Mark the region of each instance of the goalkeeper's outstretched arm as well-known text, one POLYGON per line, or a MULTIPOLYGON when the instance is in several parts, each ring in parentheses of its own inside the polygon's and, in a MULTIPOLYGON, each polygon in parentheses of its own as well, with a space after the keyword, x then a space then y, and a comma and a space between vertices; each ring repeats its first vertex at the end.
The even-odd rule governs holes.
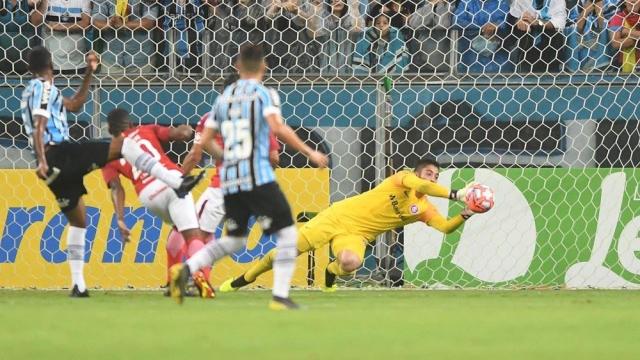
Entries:
POLYGON ((409 188, 426 195, 454 200, 463 201, 466 195, 467 190, 473 183, 464 188, 459 190, 453 190, 428 180, 422 179, 413 173, 409 173, 402 177, 402 185, 409 188))
POLYGON ((443 233, 447 234, 451 233, 457 229, 468 219, 474 214, 469 208, 465 208, 461 213, 451 218, 447 219, 439 214, 434 215, 433 217, 426 222, 427 225, 443 233))

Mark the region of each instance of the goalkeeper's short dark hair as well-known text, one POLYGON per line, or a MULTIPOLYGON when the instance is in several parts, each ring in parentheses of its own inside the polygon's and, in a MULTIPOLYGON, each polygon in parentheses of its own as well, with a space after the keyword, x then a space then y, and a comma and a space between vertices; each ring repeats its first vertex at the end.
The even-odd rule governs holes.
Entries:
POLYGON ((36 46, 30 50, 27 56, 28 70, 34 74, 38 74, 50 69, 52 69, 52 59, 51 54, 48 49, 43 46, 36 46))
POLYGON ((241 46, 239 55, 237 59, 238 63, 242 64, 244 69, 250 71, 258 71, 260 66, 264 60, 265 55, 264 54, 263 46, 259 44, 248 43, 241 46))
POLYGON ((431 165, 436 167, 440 170, 440 163, 434 158, 430 157, 426 157, 417 161, 415 165, 415 171, 419 171, 423 169, 425 167, 431 165))
POLYGON ((121 108, 117 108, 111 111, 110 111, 107 117, 108 127, 108 132, 113 136, 118 136, 124 131, 130 127, 129 115, 128 111, 121 108))

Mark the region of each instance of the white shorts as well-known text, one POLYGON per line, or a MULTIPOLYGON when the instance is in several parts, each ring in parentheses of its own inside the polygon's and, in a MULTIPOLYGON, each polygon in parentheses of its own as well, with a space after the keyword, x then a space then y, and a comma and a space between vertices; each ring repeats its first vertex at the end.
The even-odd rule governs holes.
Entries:
POLYGON ((158 216, 166 223, 174 225, 180 231, 199 228, 198 221, 192 195, 190 193, 183 198, 179 198, 174 190, 160 180, 155 180, 150 183, 140 192, 139 197, 141 203, 153 213, 158 216))
POLYGON ((200 228, 204 231, 211 233, 215 233, 216 229, 222 220, 225 214, 223 191, 219 188, 208 187, 200 197, 196 205, 197 212, 199 219, 200 228))

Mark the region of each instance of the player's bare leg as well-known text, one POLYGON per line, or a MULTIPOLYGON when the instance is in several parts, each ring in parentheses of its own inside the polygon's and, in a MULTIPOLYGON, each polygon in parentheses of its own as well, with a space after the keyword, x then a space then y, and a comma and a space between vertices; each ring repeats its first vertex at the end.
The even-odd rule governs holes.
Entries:
POLYGON ((72 280, 72 290, 70 296, 79 298, 90 297, 87 290, 83 272, 84 264, 85 242, 86 232, 86 208, 82 198, 78 199, 78 204, 71 210, 63 212, 68 221, 69 227, 67 233, 67 247, 68 259, 72 280))
POLYGON ((122 147, 124 138, 122 137, 114 137, 116 138, 112 138, 110 143, 108 155, 108 160, 107 162, 118 159, 122 157, 122 147))
POLYGON ((337 276, 349 275, 362 266, 363 260, 354 252, 348 250, 344 250, 337 254, 336 259, 330 263, 328 265, 325 271, 325 285, 323 289, 324 292, 332 292, 336 291, 335 281, 337 276))
POLYGON ((204 176, 205 171, 201 171, 197 176, 185 175, 181 176, 165 167, 152 156, 146 152, 134 141, 128 138, 124 138, 120 140, 113 139, 110 146, 109 156, 115 156, 114 159, 120 158, 117 155, 118 147, 120 147, 121 157, 141 171, 147 173, 160 180, 176 191, 179 197, 184 197, 191 191, 204 176))

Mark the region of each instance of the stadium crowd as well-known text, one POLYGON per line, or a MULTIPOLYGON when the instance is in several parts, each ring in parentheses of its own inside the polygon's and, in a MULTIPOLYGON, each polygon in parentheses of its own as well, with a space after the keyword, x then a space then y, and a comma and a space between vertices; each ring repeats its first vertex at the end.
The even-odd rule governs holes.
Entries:
POLYGON ((68 74, 84 72, 84 55, 90 48, 101 54, 101 73, 116 76, 123 74, 146 74, 173 71, 198 74, 206 70, 212 73, 226 73, 232 68, 232 56, 246 42, 260 42, 267 46, 269 68, 276 74, 357 75, 375 73, 414 73, 429 74, 455 71, 459 73, 566 72, 616 71, 635 72, 640 55, 640 0, 369 0, 219 0, 2 0, 0 11, 0 70, 4 74, 21 74, 26 72, 26 53, 30 47, 43 43, 52 53, 56 72, 68 74))

